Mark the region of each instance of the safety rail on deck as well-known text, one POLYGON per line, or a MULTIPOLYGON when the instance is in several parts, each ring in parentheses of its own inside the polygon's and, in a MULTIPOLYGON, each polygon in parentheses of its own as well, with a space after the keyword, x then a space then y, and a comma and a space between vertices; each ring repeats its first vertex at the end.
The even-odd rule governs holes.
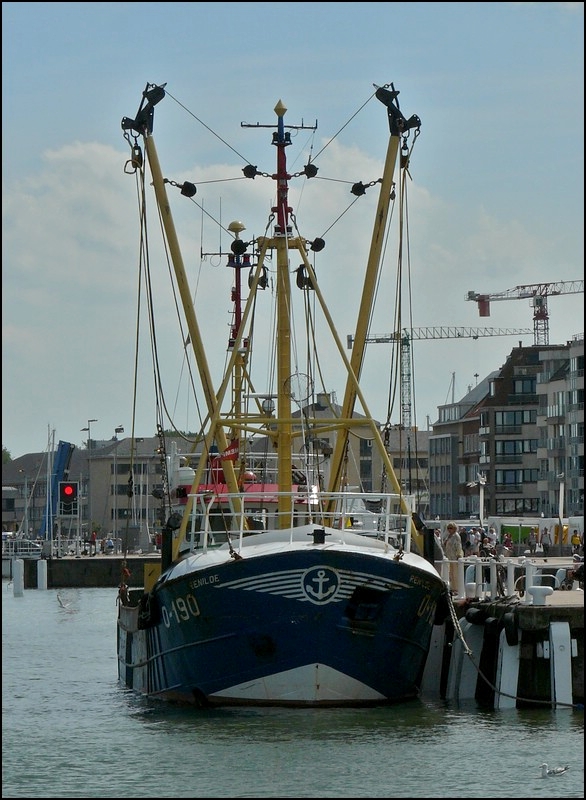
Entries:
POLYGON ((495 599, 516 596, 523 597, 524 604, 538 604, 537 597, 549 595, 555 590, 578 589, 578 582, 569 580, 568 573, 580 564, 572 559, 560 559, 553 563, 532 560, 525 557, 496 559, 470 556, 453 561, 446 559, 435 562, 436 568, 446 583, 450 584, 449 573, 449 563, 457 564, 457 586, 451 586, 457 599, 495 599), (537 587, 546 591, 532 592, 537 587))
MULTIPOLYGON (((59 558, 67 556, 84 556, 94 552, 93 545, 78 538, 57 537, 52 540, 38 540, 10 539, 2 542, 2 558, 12 557, 17 558, 59 558)), ((106 545, 108 539, 98 539, 97 544, 97 554, 120 554, 123 550, 123 539, 114 537, 112 548, 106 545), (102 542, 105 546, 102 550, 102 542)))
POLYGON ((241 543, 246 535, 277 529, 292 529, 304 525, 311 524, 330 527, 379 539, 408 551, 411 540, 411 513, 401 512, 401 500, 410 510, 413 506, 413 497, 387 493, 366 493, 354 492, 326 493, 310 487, 306 490, 301 488, 296 493, 254 489, 243 493, 224 493, 217 495, 205 492, 193 494, 193 511, 186 537, 191 549, 204 548, 225 542, 229 536, 232 544, 241 543), (290 498, 289 508, 284 511, 279 509, 279 500, 286 497, 290 498))

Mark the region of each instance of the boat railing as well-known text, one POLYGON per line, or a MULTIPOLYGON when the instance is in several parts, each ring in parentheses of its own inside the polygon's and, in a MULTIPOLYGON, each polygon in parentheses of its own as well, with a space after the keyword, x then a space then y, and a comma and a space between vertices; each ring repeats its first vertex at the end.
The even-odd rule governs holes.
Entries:
POLYGON ((271 530, 290 530, 292 539, 295 528, 310 524, 338 529, 341 533, 348 532, 382 540, 387 544, 409 551, 411 543, 411 511, 405 513, 404 507, 413 508, 413 498, 390 493, 341 492, 333 493, 320 491, 315 487, 301 487, 294 493, 260 489, 241 493, 223 493, 219 495, 207 492, 193 494, 193 511, 186 537, 191 550, 222 544, 229 540, 240 545, 246 536, 271 530), (279 502, 282 497, 290 497, 290 503, 284 504, 286 510, 281 510, 279 502))
POLYGON ((576 562, 571 559, 558 558, 553 562, 536 561, 524 557, 516 558, 483 558, 476 556, 469 556, 453 561, 446 559, 435 562, 436 568, 446 583, 450 584, 450 564, 455 564, 457 577, 455 586, 450 586, 457 599, 474 599, 478 600, 517 597, 525 604, 545 604, 545 598, 554 592, 577 588, 577 582, 569 580, 569 573, 576 568, 576 562), (533 591, 537 586, 540 591, 533 591), (538 602, 539 596, 543 602, 538 602))

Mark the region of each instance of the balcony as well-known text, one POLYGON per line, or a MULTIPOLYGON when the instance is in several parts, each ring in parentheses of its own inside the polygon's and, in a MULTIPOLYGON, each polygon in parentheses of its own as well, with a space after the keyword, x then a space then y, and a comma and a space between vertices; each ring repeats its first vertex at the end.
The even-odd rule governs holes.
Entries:
POLYGON ((547 422, 554 422, 557 420, 564 420, 566 413, 566 405, 554 405, 552 406, 548 406, 545 411, 546 415, 547 422))
POLYGON ((547 442, 547 453, 548 457, 564 456, 566 452, 567 442, 565 437, 556 437, 558 438, 549 439, 547 442))
POLYGON ((496 454, 494 457, 494 465, 505 464, 523 464, 524 459, 522 454, 496 454))
POLYGON ((507 404, 511 406, 522 405, 529 405, 533 406, 538 404, 539 400, 537 394, 509 394, 507 400, 507 404))

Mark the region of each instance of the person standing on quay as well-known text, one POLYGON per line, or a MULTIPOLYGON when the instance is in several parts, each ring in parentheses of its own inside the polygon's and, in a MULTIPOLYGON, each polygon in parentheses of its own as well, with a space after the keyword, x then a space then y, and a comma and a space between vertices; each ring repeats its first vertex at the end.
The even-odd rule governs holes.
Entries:
POLYGON ((528 542, 531 556, 535 554, 537 545, 537 537, 536 533, 535 528, 531 528, 529 535, 528 542))
POLYGON ((453 593, 457 593, 457 576, 458 574, 456 561, 464 556, 461 538, 455 523, 451 522, 447 526, 447 536, 444 542, 444 551, 446 556, 450 562, 449 567, 449 578, 450 588, 453 593))
POLYGON ((544 559, 547 559, 549 552, 550 547, 552 543, 550 534, 549 530, 546 526, 543 530, 541 537, 541 543, 543 550, 544 559))

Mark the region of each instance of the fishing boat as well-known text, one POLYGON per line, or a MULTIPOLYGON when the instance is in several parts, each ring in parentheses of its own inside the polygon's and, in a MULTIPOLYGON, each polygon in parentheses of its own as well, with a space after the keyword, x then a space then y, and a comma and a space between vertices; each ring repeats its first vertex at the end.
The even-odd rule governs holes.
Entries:
MULTIPOLYGON (((372 416, 359 384, 394 183, 393 177, 399 148, 420 131, 419 116, 404 117, 393 84, 374 88, 390 130, 387 149, 380 190, 351 354, 347 357, 319 282, 314 262, 326 244, 321 237, 306 238, 299 232, 288 189, 293 178, 310 183, 319 169, 311 160, 293 176, 287 169, 287 148, 293 144, 291 133, 307 126, 285 124, 286 108, 279 99, 273 124, 251 126, 271 129, 277 167, 266 173, 247 163, 241 171, 247 179, 259 177, 274 181, 274 201, 261 235, 244 239, 245 224, 237 220, 222 230, 232 239, 225 256, 232 273, 230 334, 220 344, 217 330, 205 343, 179 243, 167 190, 173 187, 182 198, 193 199, 198 186, 164 177, 153 138, 155 108, 169 94, 166 85, 146 84, 137 114, 121 121, 131 154, 124 170, 137 176, 141 203, 147 186, 152 186, 181 305, 187 341, 196 362, 205 412, 202 428, 186 453, 165 436, 159 420, 164 488, 156 493, 164 510, 160 565, 147 567, 143 589, 130 591, 121 580, 117 628, 118 672, 121 684, 151 698, 199 706, 247 706, 336 707, 398 703, 418 696, 434 623, 447 607, 449 592, 426 548, 413 504, 396 475, 378 423, 372 416), (340 405, 318 381, 319 363, 313 349, 318 316, 327 329, 340 363, 344 396, 340 405), (267 288, 263 317, 274 307, 273 336, 274 356, 263 378, 253 376, 254 325, 267 288), (378 453, 382 477, 379 490, 361 485, 349 464, 357 440, 378 453), (209 360, 212 347, 227 353, 226 364, 215 387, 209 360), (298 353, 307 353, 301 366, 298 353)), ((357 182, 352 189, 355 197, 365 193, 365 185, 357 182)))

